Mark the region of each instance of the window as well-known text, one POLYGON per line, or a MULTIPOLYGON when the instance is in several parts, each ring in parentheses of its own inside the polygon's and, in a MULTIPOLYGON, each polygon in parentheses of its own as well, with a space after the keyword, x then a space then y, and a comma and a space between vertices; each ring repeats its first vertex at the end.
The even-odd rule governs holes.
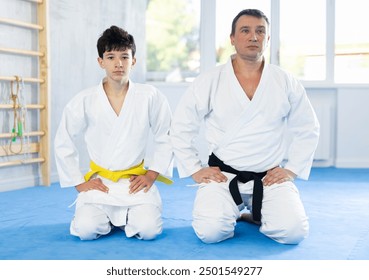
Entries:
POLYGON ((294 74, 298 78, 304 80, 326 80, 326 16, 325 1, 319 0, 300 1, 292 0, 280 0, 280 35, 279 58, 280 66, 294 74))
POLYGON ((364 5, 366 1, 356 0, 347 1, 335 0, 311 0, 307 1, 285 0, 149 0, 148 4, 146 21, 147 49, 147 77, 149 81, 181 82, 190 81, 202 71, 226 62, 234 51, 229 38, 232 21, 239 11, 249 8, 256 8, 264 12, 271 22, 270 41, 270 49, 265 52, 266 59, 288 71, 303 81, 326 83, 368 83, 369 63, 369 38, 366 34, 369 21, 364 5), (202 26, 200 31, 200 15, 201 14, 202 26))
POLYGON ((149 0, 146 15, 147 65, 147 80, 152 81, 181 82, 196 76, 199 72, 200 61, 199 40, 200 1, 192 0, 149 0))
POLYGON ((368 83, 369 77, 369 38, 368 33, 369 19, 367 11, 364 7, 365 1, 357 0, 352 0, 348 1, 336 1, 335 4, 336 11, 335 18, 336 25, 335 36, 335 82, 340 83, 368 83))

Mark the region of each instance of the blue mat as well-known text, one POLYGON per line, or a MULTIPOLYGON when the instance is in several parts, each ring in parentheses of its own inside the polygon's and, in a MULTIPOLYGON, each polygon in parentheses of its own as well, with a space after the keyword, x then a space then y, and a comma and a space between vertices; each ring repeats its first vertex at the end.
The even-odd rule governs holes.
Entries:
POLYGON ((298 245, 281 245, 271 240, 260 233, 257 226, 242 222, 237 224, 234 238, 217 244, 205 244, 198 240, 191 226, 191 212, 196 189, 185 185, 193 183, 191 179, 178 179, 178 175, 174 176, 175 186, 158 185, 162 196, 164 229, 162 234, 154 241, 143 241, 132 238, 126 238, 124 232, 118 229, 95 241, 81 241, 69 234, 69 224, 75 209, 67 207, 75 200, 76 192, 73 188, 61 189, 58 183, 48 187, 36 187, 0 193, 0 260, 7 260, 210 260, 363 260, 369 260, 369 169, 359 169, 314 168, 309 181, 296 181, 310 221, 310 236, 298 245))

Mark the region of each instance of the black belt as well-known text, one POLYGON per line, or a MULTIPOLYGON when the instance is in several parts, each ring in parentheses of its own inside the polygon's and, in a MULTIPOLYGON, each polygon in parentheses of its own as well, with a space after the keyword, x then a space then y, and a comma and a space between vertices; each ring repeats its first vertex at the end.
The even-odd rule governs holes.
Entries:
POLYGON ((229 189, 233 199, 237 206, 242 205, 243 201, 238 187, 238 181, 245 183, 254 180, 253 194, 252 207, 252 213, 254 221, 261 221, 261 211, 263 195, 263 186, 262 179, 266 174, 266 172, 260 172, 260 173, 248 171, 239 171, 227 165, 216 156, 212 153, 209 158, 208 162, 209 166, 218 166, 222 171, 234 174, 236 174, 236 177, 232 179, 229 185, 229 189))

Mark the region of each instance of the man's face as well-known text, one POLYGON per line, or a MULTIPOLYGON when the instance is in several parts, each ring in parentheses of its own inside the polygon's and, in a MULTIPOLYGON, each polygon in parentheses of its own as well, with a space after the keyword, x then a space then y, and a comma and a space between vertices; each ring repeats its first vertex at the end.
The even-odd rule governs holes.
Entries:
POLYGON ((262 18, 258 18, 251 16, 246 15, 240 17, 236 23, 235 34, 230 36, 231 42, 235 49, 237 53, 241 58, 251 61, 259 61, 262 57, 265 50, 268 44, 270 36, 269 35, 267 22, 262 18))

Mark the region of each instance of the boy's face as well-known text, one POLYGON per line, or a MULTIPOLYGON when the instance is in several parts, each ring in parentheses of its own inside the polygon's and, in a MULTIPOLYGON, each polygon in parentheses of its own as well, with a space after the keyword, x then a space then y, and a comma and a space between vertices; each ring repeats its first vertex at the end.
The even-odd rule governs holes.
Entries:
POLYGON ((132 67, 136 62, 136 58, 132 57, 132 53, 131 49, 128 49, 120 51, 114 50, 108 52, 104 52, 103 58, 98 57, 98 61, 101 68, 105 69, 107 77, 117 81, 128 80, 132 67))

